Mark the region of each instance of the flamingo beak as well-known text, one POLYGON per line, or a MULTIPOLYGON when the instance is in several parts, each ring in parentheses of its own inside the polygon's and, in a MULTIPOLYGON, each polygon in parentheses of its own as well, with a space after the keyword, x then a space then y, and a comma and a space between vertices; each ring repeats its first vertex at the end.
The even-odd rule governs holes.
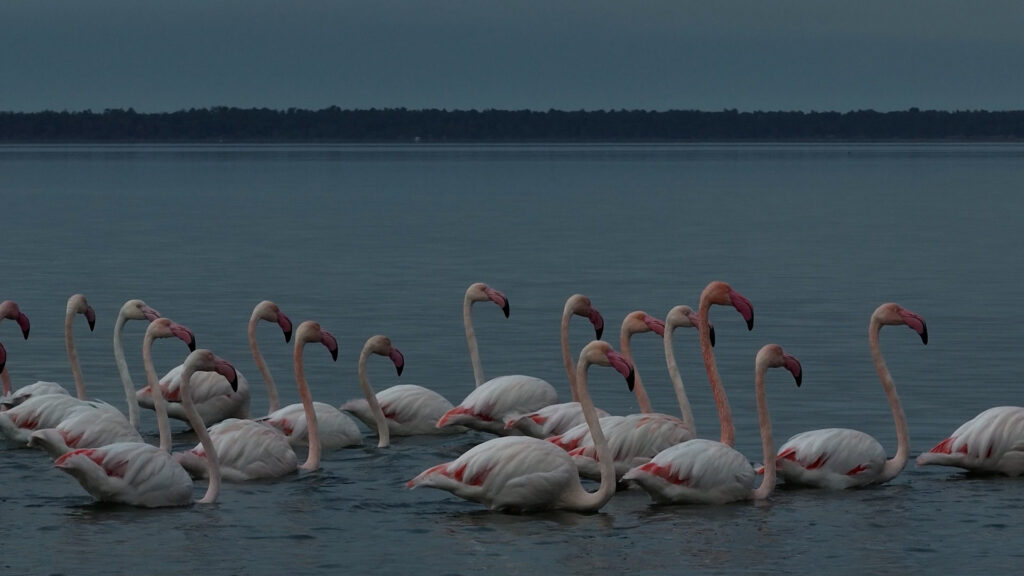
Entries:
POLYGON ((603 334, 604 326, 604 321, 602 316, 597 309, 591 308, 589 316, 589 319, 595 330, 595 339, 600 340, 603 334))
POLYGON ((90 306, 87 306, 86 310, 84 314, 87 320, 89 327, 90 331, 94 331, 95 323, 96 321, 94 309, 90 306))
POLYGON ((927 327, 924 319, 920 315, 905 309, 900 309, 899 313, 905 324, 918 333, 922 340, 923 344, 927 345, 928 341, 927 327))
POLYGON ((754 314, 752 305, 750 301, 734 290, 730 290, 729 297, 732 305, 743 317, 747 324, 748 330, 753 330, 754 314))
POLYGON ((215 356, 215 371, 229 381, 233 391, 237 391, 238 387, 238 383, 237 372, 231 363, 221 358, 215 356))
POLYGON ((508 299, 504 294, 499 291, 488 287, 485 292, 489 299, 501 308, 506 318, 508 318, 510 314, 510 307, 508 299))
POLYGON ((655 332, 658 336, 664 337, 665 326, 664 322, 658 319, 648 315, 643 318, 645 323, 651 331, 655 332))
POLYGON ((293 329, 292 328, 292 324, 289 318, 285 315, 282 312, 278 311, 278 315, 277 322, 282 330, 287 344, 289 342, 292 336, 293 329))
POLYGON ((633 391, 635 384, 635 371, 633 365, 626 358, 616 351, 610 350, 607 356, 611 366, 619 372, 626 379, 629 391, 633 391))
POLYGON ((783 359, 784 367, 791 372, 795 379, 797 387, 800 387, 802 382, 802 366, 797 358, 789 354, 784 354, 783 359))
POLYGON ((336 361, 338 356, 338 346, 336 338, 329 332, 325 330, 321 330, 322 337, 321 341, 330 352, 333 360, 336 361))
POLYGON ((404 369, 404 363, 405 363, 403 354, 396 348, 392 347, 389 356, 392 361, 395 365, 398 376, 402 376, 401 375, 404 369))
POLYGON ((2 372, 5 367, 6 363, 6 357, 7 355, 4 346, 0 342, 0 372, 2 372))
POLYGON ((187 327, 173 322, 170 328, 173 334, 187 345, 190 351, 195 351, 196 347, 196 341, 193 333, 187 327))
POLYGON ((17 319, 17 322, 23 334, 24 339, 28 340, 30 329, 30 322, 28 317, 23 313, 19 311, 17 319))
POLYGON ((141 311, 147 321, 151 322, 158 318, 162 315, 156 310, 152 308, 147 305, 142 305, 141 311))

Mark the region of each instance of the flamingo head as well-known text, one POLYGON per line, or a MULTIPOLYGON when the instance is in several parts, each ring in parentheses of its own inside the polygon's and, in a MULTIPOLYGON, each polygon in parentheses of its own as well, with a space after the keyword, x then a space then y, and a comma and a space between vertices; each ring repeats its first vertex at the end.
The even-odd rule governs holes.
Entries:
POLYGON ((286 342, 290 342, 292 335, 292 324, 290 320, 273 301, 263 300, 254 309, 250 322, 257 320, 263 320, 277 323, 283 332, 286 342))
POLYGON ((120 314, 128 319, 137 320, 146 320, 150 322, 162 316, 157 310, 150 307, 143 301, 139 299, 133 299, 125 302, 121 308, 120 314))
POLYGON ((618 371, 626 380, 630 390, 632 390, 635 382, 635 371, 632 363, 624 356, 615 350, 611 345, 606 342, 598 340, 594 340, 587 344, 581 352, 579 361, 581 367, 585 363, 611 367, 618 371))
POLYGON ((776 344, 767 344, 762 347, 757 354, 756 359, 756 363, 765 367, 782 367, 788 370, 793 376, 798 387, 802 384, 802 367, 798 359, 794 356, 785 352, 782 347, 776 344))
POLYGON ((233 391, 237 391, 238 381, 237 372, 231 363, 215 355, 208 349, 198 349, 190 353, 186 359, 184 365, 185 369, 195 371, 216 372, 225 378, 230 384, 233 391))
POLYGON ((471 302, 491 301, 498 305, 502 310, 507 319, 510 313, 510 307, 507 297, 501 292, 490 287, 483 283, 473 283, 467 290, 465 298, 471 302))
POLYGON ((739 312, 746 322, 748 330, 752 330, 754 321, 753 307, 750 301, 739 293, 731 288, 727 283, 719 281, 713 281, 706 286, 701 295, 701 309, 706 310, 705 305, 714 304, 732 306, 739 312))
POLYGON ((5 366, 7 354, 2 342, 0 342, 0 372, 2 372, 5 366))
POLYGON ((395 366, 398 375, 401 376, 404 369, 404 356, 397 347, 393 346, 392 342, 388 337, 381 335, 375 335, 368 339, 364 347, 368 351, 383 356, 389 357, 395 366))
POLYGON ((321 343, 327 348, 331 355, 333 361, 336 361, 338 356, 338 344, 336 338, 329 332, 325 330, 321 330, 321 343))
POLYGON ((67 308, 69 314, 75 313, 84 315, 89 326, 90 331, 93 331, 95 326, 95 313, 93 309, 88 303, 85 296, 81 294, 74 294, 68 299, 67 308))
POLYGON ((665 326, 664 322, 642 311, 637 310, 627 314, 623 321, 620 332, 621 336, 627 338, 633 334, 649 332, 653 332, 663 337, 664 336, 665 326))
POLYGON ((28 338, 30 330, 30 322, 27 316, 23 313, 15 302, 8 300, 0 303, 0 318, 6 318, 16 320, 26 340, 28 338))
POLYGON ((880 325, 906 325, 915 331, 920 337, 926 346, 928 342, 928 337, 926 324, 924 319, 919 315, 892 302, 880 305, 873 314, 873 318, 877 320, 880 325))
POLYGON ((159 317, 152 320, 147 328, 147 336, 151 338, 168 338, 175 337, 186 343, 190 351, 196 351, 196 341, 194 335, 188 328, 173 321, 167 318, 159 317))
POLYGON ((592 306, 591 300, 587 297, 581 294, 575 294, 567 300, 565 308, 567 313, 576 315, 587 318, 593 326, 595 331, 595 339, 601 339, 604 327, 604 319, 598 310, 592 306))
MULTIPOLYGON (((665 330, 673 330, 678 327, 699 328, 699 314, 687 305, 679 305, 672 308, 666 317, 665 324, 665 330)), ((715 332, 713 324, 709 322, 710 342, 713 347, 715 344, 715 332)))

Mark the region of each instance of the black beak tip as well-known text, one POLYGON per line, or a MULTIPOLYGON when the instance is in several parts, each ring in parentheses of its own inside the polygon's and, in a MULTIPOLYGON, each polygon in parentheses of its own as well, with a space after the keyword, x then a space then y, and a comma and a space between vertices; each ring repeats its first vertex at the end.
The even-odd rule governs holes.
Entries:
POLYGON ((238 388, 238 382, 237 375, 235 375, 230 382, 232 389, 232 390, 237 392, 238 388))
POLYGON ((502 308, 503 313, 506 318, 509 318, 510 314, 510 307, 508 302, 506 298, 506 302, 502 308))
POLYGON ((24 330, 23 331, 23 336, 26 341, 29 337, 29 335, 30 329, 26 329, 24 330))
POLYGON ((292 332, 293 331, 289 330, 284 332, 284 336, 287 344, 288 343, 289 343, 291 339, 292 335, 292 332))
POLYGON ((333 360, 337 361, 338 356, 338 352, 337 348, 330 350, 331 355, 333 360))
POLYGON ((187 343, 188 349, 189 347, 190 352, 194 352, 196 349, 196 342, 194 338, 193 338, 187 343))
POLYGON ((400 376, 403 374, 404 366, 398 366, 396 367, 397 375, 400 376))
POLYGON ((601 328, 596 328, 595 331, 596 336, 595 339, 599 341, 602 337, 603 333, 603 327, 599 327, 601 328))
POLYGON ((716 342, 716 338, 714 326, 710 326, 709 329, 709 337, 711 346, 714 347, 716 342))
POLYGON ((754 323, 754 320, 752 316, 749 320, 748 318, 747 322, 748 331, 752 331, 754 323))
POLYGON ((626 379, 629 391, 632 392, 635 386, 635 372, 631 369, 626 379))

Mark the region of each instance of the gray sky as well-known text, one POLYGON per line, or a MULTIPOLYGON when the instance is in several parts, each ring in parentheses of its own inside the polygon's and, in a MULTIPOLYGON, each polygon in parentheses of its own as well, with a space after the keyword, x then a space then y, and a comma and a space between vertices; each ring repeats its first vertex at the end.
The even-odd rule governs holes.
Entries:
POLYGON ((1024 109, 1024 3, 1020 0, 853 0, 631 0, 609 1, 509 0, 307 1, 3 0, 0 4, 0 110, 30 111, 129 108, 147 112, 211 106, 320 108, 335 105, 345 108, 556 109, 848 110, 863 109, 1024 109))

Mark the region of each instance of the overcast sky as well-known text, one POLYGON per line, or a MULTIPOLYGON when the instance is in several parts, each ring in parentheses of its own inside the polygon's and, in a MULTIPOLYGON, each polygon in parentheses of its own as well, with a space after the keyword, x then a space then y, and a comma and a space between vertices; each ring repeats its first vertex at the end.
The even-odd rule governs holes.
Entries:
POLYGON ((343 108, 550 109, 854 110, 947 109, 1024 110, 1024 0, 895 0, 596 0, 302 1, 0 0, 0 110, 30 111, 129 108, 145 112, 216 106, 320 109, 334 104, 343 108))

